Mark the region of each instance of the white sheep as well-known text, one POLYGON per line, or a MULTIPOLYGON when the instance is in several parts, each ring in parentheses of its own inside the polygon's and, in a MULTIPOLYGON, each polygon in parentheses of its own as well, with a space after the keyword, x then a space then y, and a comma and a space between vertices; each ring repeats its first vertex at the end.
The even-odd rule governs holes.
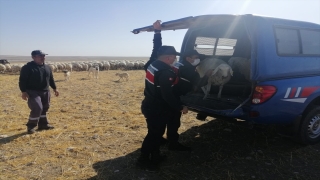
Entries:
POLYGON ((104 66, 105 70, 108 70, 106 71, 110 70, 110 63, 106 61, 105 63, 104 61, 104 66))
POLYGON ((55 65, 51 64, 48 65, 52 72, 56 72, 56 68, 55 65))
POLYGON ((6 66, 2 64, 0 64, 0 73, 4 73, 6 70, 6 66))
POLYGON ((21 72, 20 71, 22 67, 22 65, 12 65, 11 68, 12 72, 15 73, 21 72))
POLYGON ((71 72, 72 72, 72 65, 70 64, 66 64, 66 65, 65 69, 71 72))
POLYGON ((144 62, 139 62, 139 69, 143 69, 145 64, 144 62))
POLYGON ((91 73, 92 73, 94 78, 98 79, 99 70, 99 66, 95 65, 96 66, 90 67, 88 71, 89 71, 88 76, 89 78, 91 73))
POLYGON ((126 65, 126 70, 133 70, 134 68, 134 63, 132 62, 127 62, 126 65))
POLYGON ((251 65, 251 60, 246 58, 238 57, 231 57, 228 62, 228 63, 234 71, 238 70, 244 76, 246 80, 250 81, 251 65))
POLYGON ((231 67, 224 61, 220 59, 214 58, 207 58, 201 62, 197 68, 196 68, 201 78, 202 77, 203 77, 208 70, 213 70, 211 75, 210 75, 208 79, 208 83, 206 86, 202 87, 203 92, 204 90, 205 95, 203 99, 206 99, 209 94, 211 87, 211 85, 214 85, 219 86, 219 92, 217 97, 221 99, 221 94, 223 87, 223 85, 227 83, 231 78, 232 74, 233 76, 233 71, 231 67))
POLYGON ((12 71, 11 66, 10 64, 5 64, 6 70, 7 72, 11 72, 12 71))
POLYGON ((63 67, 60 63, 56 64, 57 70, 57 71, 61 71, 63 68, 63 67))

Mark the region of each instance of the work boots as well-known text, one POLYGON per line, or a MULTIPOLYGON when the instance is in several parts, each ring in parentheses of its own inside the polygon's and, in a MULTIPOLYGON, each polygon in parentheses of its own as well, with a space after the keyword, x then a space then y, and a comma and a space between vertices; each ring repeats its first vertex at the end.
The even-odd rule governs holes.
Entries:
POLYGON ((27 132, 28 134, 32 134, 35 133, 37 125, 37 121, 30 121, 30 119, 26 125, 27 127, 27 132))
POLYGON ((147 153, 141 153, 137 161, 137 165, 141 168, 147 171, 151 172, 155 172, 159 170, 159 164, 165 160, 166 158, 166 156, 165 155, 161 155, 159 151, 155 151, 157 152, 147 153))
POLYGON ((48 118, 40 118, 39 121, 38 125, 38 129, 39 131, 44 130, 49 130, 55 128, 51 125, 50 125, 47 119, 48 118))
POLYGON ((144 170, 151 172, 154 172, 158 170, 158 167, 154 164, 151 162, 150 157, 150 153, 140 153, 142 154, 138 157, 137 162, 137 166, 144 170))
POLYGON ((43 130, 47 130, 54 129, 54 127, 52 125, 48 124, 46 125, 40 125, 42 126, 38 125, 38 129, 39 131, 43 130))
POLYGON ((32 126, 27 126, 27 133, 30 134, 34 134, 35 132, 35 127, 37 126, 31 127, 32 126))
POLYGON ((170 142, 168 146, 168 150, 173 151, 191 151, 193 150, 189 147, 183 145, 178 142, 170 142))

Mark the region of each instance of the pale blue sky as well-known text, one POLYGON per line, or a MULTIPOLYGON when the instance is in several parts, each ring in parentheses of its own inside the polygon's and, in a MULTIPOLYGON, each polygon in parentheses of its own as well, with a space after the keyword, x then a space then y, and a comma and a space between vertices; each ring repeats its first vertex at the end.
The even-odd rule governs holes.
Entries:
MULTIPOLYGON (((92 0, 0 0, 0 55, 14 55, 29 56, 32 50, 36 49, 40 49, 52 56, 148 56, 151 54, 153 33, 143 33, 136 35, 129 32, 134 29, 152 24, 156 20, 168 21, 189 16, 195 16, 207 14, 254 14, 313 22, 320 25, 320 0, 211 0, 209 1, 203 0, 92 0)), ((186 30, 178 30, 176 31, 166 31, 162 33, 164 45, 174 45, 179 51, 186 30)))

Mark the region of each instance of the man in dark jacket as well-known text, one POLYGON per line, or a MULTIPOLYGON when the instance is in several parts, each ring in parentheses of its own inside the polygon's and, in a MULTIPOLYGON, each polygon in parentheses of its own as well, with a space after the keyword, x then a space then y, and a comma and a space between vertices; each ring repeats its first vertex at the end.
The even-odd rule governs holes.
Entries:
POLYGON ((200 54, 195 50, 190 50, 183 53, 182 60, 179 62, 175 63, 174 68, 180 78, 179 82, 176 86, 177 90, 176 91, 181 95, 185 95, 190 92, 195 91, 199 88, 206 85, 208 82, 208 77, 212 74, 212 70, 207 71, 205 76, 201 78, 199 74, 196 70, 196 66, 201 62, 200 58, 204 58, 204 55, 200 54))
MULTIPOLYGON (((191 50, 184 53, 182 62, 175 63, 173 68, 178 76, 179 80, 173 89, 176 96, 180 99, 179 96, 184 95, 194 90, 207 84, 208 77, 206 76, 200 79, 200 75, 196 72, 196 66, 199 64, 200 60, 204 55, 200 54, 195 50, 191 50)), ((178 142, 179 137, 178 130, 181 124, 180 120, 181 116, 181 112, 175 112, 173 120, 168 122, 167 127, 168 148, 169 150, 178 151, 189 151, 192 149, 183 145, 178 142)), ((154 62, 157 58, 157 50, 161 47, 162 43, 161 30, 161 21, 157 20, 153 25, 155 34, 154 35, 153 44, 153 48, 151 56, 149 60, 144 67, 146 71, 150 64, 154 62)), ((163 144, 167 143, 166 139, 162 138, 161 142, 163 144)), ((208 71, 207 74, 211 74, 208 71)))
POLYGON ((160 162, 165 157, 160 154, 160 147, 162 135, 164 134, 167 124, 174 119, 177 113, 187 113, 188 109, 184 106, 182 104, 178 96, 174 93, 173 88, 178 79, 172 68, 178 54, 173 46, 161 46, 157 52, 157 59, 148 66, 146 73, 144 94, 145 98, 142 102, 141 109, 146 119, 148 130, 148 132, 142 144, 141 154, 138 160, 138 164, 145 168, 151 170, 157 167, 160 162))
POLYGON ((29 62, 24 66, 22 68, 20 73, 19 82, 19 87, 22 93, 22 99, 28 101, 28 105, 31 110, 27 124, 26 123, 28 133, 31 134, 35 133, 35 127, 38 126, 38 130, 47 130, 55 128, 49 124, 46 114, 49 108, 50 102, 50 95, 49 86, 53 89, 55 96, 59 96, 59 92, 58 92, 54 81, 52 72, 49 66, 44 63, 46 54, 40 50, 34 50, 31 54, 33 61, 29 62))

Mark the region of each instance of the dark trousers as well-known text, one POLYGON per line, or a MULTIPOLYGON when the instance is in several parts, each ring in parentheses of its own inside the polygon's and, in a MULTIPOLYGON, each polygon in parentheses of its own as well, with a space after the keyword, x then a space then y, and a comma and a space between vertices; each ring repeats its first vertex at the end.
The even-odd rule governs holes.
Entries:
POLYGON ((41 91, 31 90, 27 90, 27 92, 29 96, 28 101, 28 105, 31 111, 30 112, 29 118, 28 121, 27 126, 35 126, 39 125, 40 126, 44 126, 48 124, 49 123, 47 118, 46 114, 49 108, 50 102, 50 91, 41 91))
POLYGON ((142 112, 144 115, 146 119, 147 124, 148 132, 142 144, 141 152, 144 153, 158 152, 160 148, 161 142, 162 137, 165 132, 166 126, 167 128, 167 137, 169 142, 178 142, 179 137, 178 130, 179 126, 180 128, 180 122, 181 112, 166 110, 165 110, 161 108, 152 108, 149 106, 143 104, 141 108, 142 112))

